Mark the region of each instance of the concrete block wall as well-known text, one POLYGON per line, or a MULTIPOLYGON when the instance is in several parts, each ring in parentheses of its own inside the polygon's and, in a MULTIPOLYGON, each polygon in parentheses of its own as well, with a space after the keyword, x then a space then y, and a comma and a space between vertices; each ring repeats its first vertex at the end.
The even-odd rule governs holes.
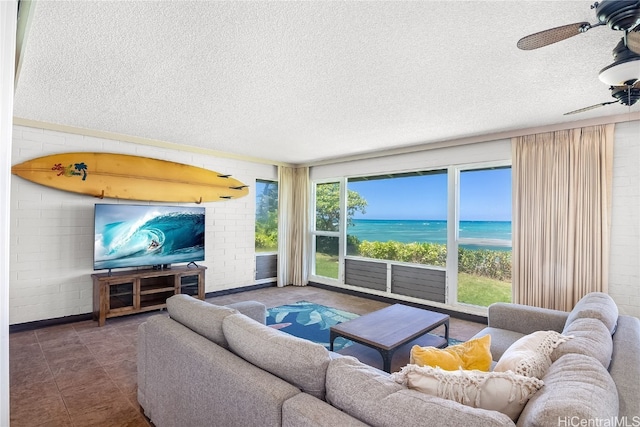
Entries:
POLYGON ((616 302, 621 313, 640 317, 640 121, 617 123, 615 132, 612 195, 611 242, 609 279, 609 293, 616 302))
MULTIPOLYGON (((149 202, 97 198, 58 190, 32 183, 16 176, 11 176, 11 194, 9 322, 15 324, 92 312, 93 296, 91 275, 93 271, 93 212, 95 203, 124 203, 145 204, 149 202)), ((209 292, 246 286, 254 283, 255 179, 277 180, 277 166, 146 145, 14 125, 11 165, 49 154, 78 151, 109 152, 143 156, 189 164, 232 175, 250 187, 249 195, 240 199, 206 203, 206 236, 205 261, 201 264, 207 267, 205 290, 209 292)))
MULTIPOLYGON (((9 320, 12 324, 88 313, 92 311, 93 206, 99 199, 52 189, 11 176, 11 204, 9 320)), ((250 194, 242 199, 204 204, 207 209, 206 261, 201 264, 207 266, 205 290, 209 292, 246 286, 254 283, 255 179, 277 180, 277 168, 272 165, 157 147, 14 125, 11 165, 37 157, 60 152, 82 151, 115 152, 164 159, 198 166, 224 173, 229 173, 250 187, 250 194)), ((640 317, 640 122, 617 123, 615 135, 612 207, 610 283, 609 291, 623 313, 640 317)), ((510 159, 510 144, 508 139, 475 145, 413 154, 317 167, 311 170, 313 179, 342 176, 346 167, 352 174, 361 174, 444 165, 459 162, 502 160, 510 159)), ((117 200, 105 199, 109 204, 117 200)), ((121 201, 125 203, 139 203, 134 201, 121 201)))

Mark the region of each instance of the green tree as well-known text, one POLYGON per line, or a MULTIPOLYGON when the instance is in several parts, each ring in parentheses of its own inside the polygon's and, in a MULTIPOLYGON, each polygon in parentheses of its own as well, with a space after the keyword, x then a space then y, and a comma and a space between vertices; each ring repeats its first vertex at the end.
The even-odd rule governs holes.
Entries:
POLYGON ((257 250, 264 251, 270 251, 277 250, 278 242, 278 186, 277 182, 259 181, 257 187, 264 186, 262 190, 256 197, 256 212, 255 235, 255 246, 257 250))
MULTIPOLYGON (((338 231, 339 227, 340 211, 340 205, 339 201, 340 193, 340 188, 339 183, 327 183, 316 185, 316 230, 325 231, 338 231)), ((353 225, 353 217, 357 212, 366 213, 367 202, 358 192, 351 190, 347 190, 347 225, 353 225)), ((316 241, 316 252, 337 256, 337 248, 335 244, 331 244, 334 238, 318 238, 316 241)), ((355 236, 349 236, 347 240, 347 245, 352 248, 357 248, 359 241, 355 236)))
MULTIPOLYGON (((339 183, 329 183, 325 184, 318 184, 316 187, 316 229, 323 231, 338 231, 340 214, 340 205, 339 201, 340 193, 340 188, 339 183)), ((357 192, 352 190, 348 190, 347 195, 347 225, 353 225, 353 217, 357 212, 366 213, 367 201, 357 192)))

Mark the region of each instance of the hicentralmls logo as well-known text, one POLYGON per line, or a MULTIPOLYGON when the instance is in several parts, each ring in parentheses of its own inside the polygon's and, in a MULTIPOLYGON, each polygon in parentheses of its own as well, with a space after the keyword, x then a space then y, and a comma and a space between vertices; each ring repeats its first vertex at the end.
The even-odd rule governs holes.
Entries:
POLYGON ((640 427, 640 415, 629 417, 626 416, 622 417, 598 418, 583 418, 576 416, 559 417, 557 426, 560 427, 640 427))

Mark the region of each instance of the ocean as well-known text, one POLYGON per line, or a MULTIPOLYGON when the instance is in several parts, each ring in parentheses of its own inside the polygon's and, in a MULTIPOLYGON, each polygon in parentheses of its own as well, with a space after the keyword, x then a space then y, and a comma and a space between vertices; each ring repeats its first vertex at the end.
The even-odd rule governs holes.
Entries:
MULTIPOLYGON (((395 241, 403 243, 424 242, 447 244, 447 222, 443 220, 383 220, 353 219, 353 225, 348 227, 347 234, 356 236, 361 241, 395 241)), ((461 221, 460 238, 477 238, 511 240, 511 221, 461 221)))

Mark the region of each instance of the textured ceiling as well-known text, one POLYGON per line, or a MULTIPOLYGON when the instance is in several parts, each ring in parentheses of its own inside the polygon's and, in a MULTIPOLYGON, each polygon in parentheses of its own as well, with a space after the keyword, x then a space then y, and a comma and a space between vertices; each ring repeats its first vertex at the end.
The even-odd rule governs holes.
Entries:
POLYGON ((613 61, 611 51, 623 34, 602 26, 575 37, 531 52, 515 48, 518 38, 551 27, 583 21, 596 22, 590 1, 387 1, 289 1, 285 2, 141 1, 45 1, 34 3, 15 94, 14 117, 145 138, 282 162, 299 164, 375 151, 450 140, 638 111, 640 103, 630 109, 617 103, 569 117, 562 113, 612 100, 607 87, 598 80, 598 71, 613 61))

